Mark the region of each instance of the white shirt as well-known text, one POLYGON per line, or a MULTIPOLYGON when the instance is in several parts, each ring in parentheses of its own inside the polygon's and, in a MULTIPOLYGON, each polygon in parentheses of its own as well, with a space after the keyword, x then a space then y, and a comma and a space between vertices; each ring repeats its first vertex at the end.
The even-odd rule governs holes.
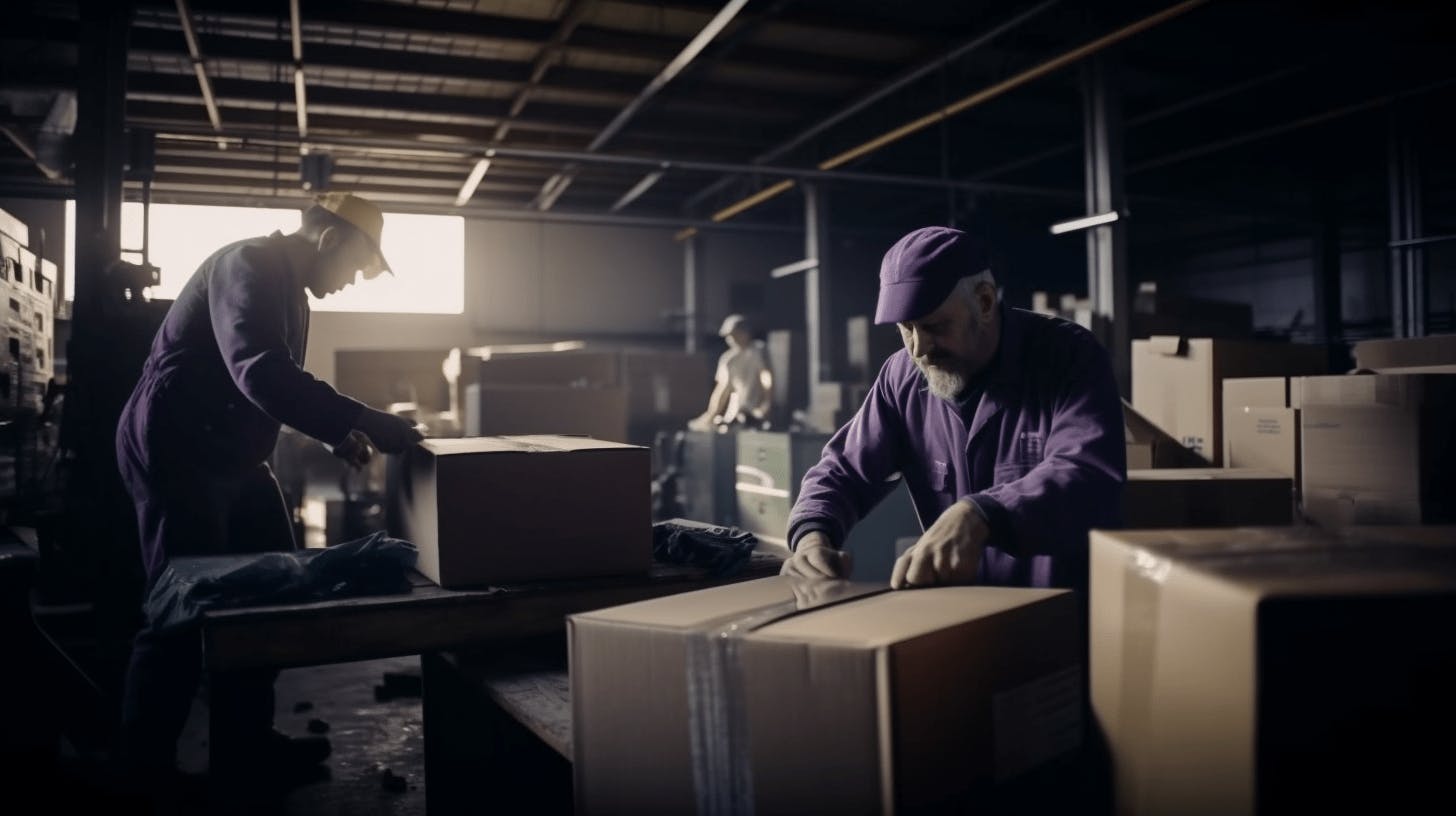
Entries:
POLYGON ((768 412, 771 396, 765 382, 768 369, 765 347, 762 341, 755 341, 744 347, 727 349, 720 357, 715 378, 718 383, 728 382, 730 386, 730 396, 724 416, 731 419, 742 412, 761 420, 768 412))

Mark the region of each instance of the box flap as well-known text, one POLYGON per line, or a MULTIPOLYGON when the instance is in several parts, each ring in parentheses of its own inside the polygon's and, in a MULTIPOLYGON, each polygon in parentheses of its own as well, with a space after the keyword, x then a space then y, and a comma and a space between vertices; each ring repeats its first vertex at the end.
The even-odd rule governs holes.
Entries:
POLYGON ((781 620, 757 630, 750 638, 804 642, 854 648, 873 649, 908 640, 1063 594, 1067 590, 974 586, 956 586, 888 592, 781 620))
POLYGON ((613 450, 642 449, 641 447, 591 438, 559 435, 523 435, 519 436, 497 436, 427 439, 418 444, 437 456, 495 453, 554 453, 609 449, 613 450))
POLYGON ((1154 335, 1147 340, 1150 350, 1154 353, 1166 356, 1179 356, 1187 353, 1187 341, 1180 336, 1162 335, 1154 335))

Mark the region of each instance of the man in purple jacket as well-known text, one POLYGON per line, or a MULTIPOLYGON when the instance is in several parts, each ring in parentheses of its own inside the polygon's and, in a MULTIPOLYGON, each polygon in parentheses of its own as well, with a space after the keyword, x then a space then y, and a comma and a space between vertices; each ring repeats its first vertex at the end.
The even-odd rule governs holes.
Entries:
MULTIPOLYGON (((362 272, 367 280, 387 269, 378 245, 384 217, 375 205, 355 196, 332 194, 303 213, 300 231, 239 241, 220 249, 202 263, 174 301, 156 335, 140 379, 123 411, 115 436, 119 468, 136 506, 148 591, 175 556, 294 550, 291 518, 267 461, 283 423, 323 442, 353 465, 365 464, 373 446, 386 453, 402 453, 422 437, 412 423, 345 397, 303 369, 310 314, 306 290, 320 298, 344 289, 362 272)), ((174 763, 175 747, 200 679, 200 644, 197 635, 170 636, 144 628, 135 641, 123 702, 122 745, 132 765, 164 773, 174 763)), ((291 740, 272 730, 274 672, 241 673, 212 691, 217 723, 229 733, 212 736, 237 749, 237 759, 255 767, 313 765, 328 756, 327 740, 291 740)))
POLYGON ((851 570, 848 555, 839 549, 850 529, 904 478, 925 532, 895 563, 891 583, 896 588, 962 583, 1086 589, 1088 529, 1118 525, 1125 470, 1125 447, 1121 401, 1106 352, 1090 333, 1075 324, 1000 305, 985 251, 962 231, 931 226, 907 234, 888 251, 882 261, 876 323, 898 323, 906 349, 888 358, 858 413, 826 445, 821 461, 807 472, 789 521, 788 537, 793 554, 783 565, 784 574, 843 578, 851 570))

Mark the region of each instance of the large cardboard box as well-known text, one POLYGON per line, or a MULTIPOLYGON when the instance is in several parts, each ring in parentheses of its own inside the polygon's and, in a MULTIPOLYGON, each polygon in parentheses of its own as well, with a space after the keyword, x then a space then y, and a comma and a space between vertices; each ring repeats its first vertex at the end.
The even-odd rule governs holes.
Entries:
POLYGON ((1299 410, 1301 403, 1302 378, 1273 377, 1269 378, 1234 378, 1223 380, 1223 464, 1227 467, 1255 468, 1275 471, 1293 478, 1297 492, 1300 484, 1299 447, 1299 410))
POLYGON ((1123 499, 1123 526, 1129 529, 1172 527, 1216 527, 1287 524, 1292 522, 1294 497, 1292 480, 1288 475, 1266 470, 1215 468, 1181 468, 1171 469, 1128 470, 1123 499))
POLYGON ((778 576, 577 615, 568 619, 575 789, 580 814, 681 814, 698 812, 827 813, 962 812, 976 792, 1075 750, 1080 741, 1082 627, 1075 595, 1062 590, 956 587, 876 594, 795 614, 811 594, 864 591, 863 586, 839 582, 799 583, 778 576))
POLYGON ((1222 383, 1226 378, 1318 374, 1326 370, 1326 351, 1322 346, 1201 338, 1188 339, 1172 336, 1156 336, 1132 342, 1132 404, 1138 411, 1178 441, 1216 465, 1222 465, 1222 383))
POLYGON ((578 388, 551 386, 493 386, 478 382, 466 388, 464 427, 466 436, 544 434, 582 435, 619 442, 628 441, 627 396, 624 388, 578 388))
POLYGON ((1386 374, 1304 378, 1303 385, 1302 438, 1303 510, 1310 518, 1324 525, 1445 523, 1456 521, 1456 410, 1456 374, 1386 374))
POLYGON ((403 535, 419 548, 418 570, 443 587, 451 588, 550 579, 646 572, 651 561, 650 451, 645 448, 580 438, 552 436, 516 436, 425 440, 410 452, 402 494, 403 535))
POLYGON ((1449 796, 1450 750, 1430 747, 1432 737, 1456 728, 1456 643, 1446 623, 1456 619, 1456 528, 1362 528, 1357 535, 1336 536, 1312 527, 1212 531, 1092 532, 1090 574, 1091 698, 1096 723, 1111 753, 1117 814, 1186 814, 1422 813, 1449 796))
POLYGON ((1447 334, 1416 338, 1366 340, 1355 343, 1352 350, 1357 369, 1391 373, 1456 373, 1456 335, 1447 334))

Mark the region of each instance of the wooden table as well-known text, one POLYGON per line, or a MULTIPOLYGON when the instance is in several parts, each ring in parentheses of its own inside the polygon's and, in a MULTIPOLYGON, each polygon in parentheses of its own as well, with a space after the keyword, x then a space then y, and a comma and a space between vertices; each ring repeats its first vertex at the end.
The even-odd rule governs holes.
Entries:
MULTIPOLYGON (((408 593, 203 612, 200 623, 206 672, 215 677, 226 672, 262 668, 287 668, 420 654, 426 667, 425 700, 427 723, 425 731, 427 775, 437 752, 432 747, 429 666, 439 665, 440 653, 457 649, 507 649, 527 638, 564 635, 566 615, 743 580, 777 574, 782 559, 775 553, 755 553, 747 566, 733 578, 715 579, 699 568, 656 564, 644 575, 544 582, 469 590, 446 590, 415 573, 408 593)), ((215 569, 215 557, 173 559, 174 569, 215 569)), ((212 758, 218 758, 216 741, 209 741, 212 758)), ((434 799, 432 782, 427 785, 427 803, 434 799)))

